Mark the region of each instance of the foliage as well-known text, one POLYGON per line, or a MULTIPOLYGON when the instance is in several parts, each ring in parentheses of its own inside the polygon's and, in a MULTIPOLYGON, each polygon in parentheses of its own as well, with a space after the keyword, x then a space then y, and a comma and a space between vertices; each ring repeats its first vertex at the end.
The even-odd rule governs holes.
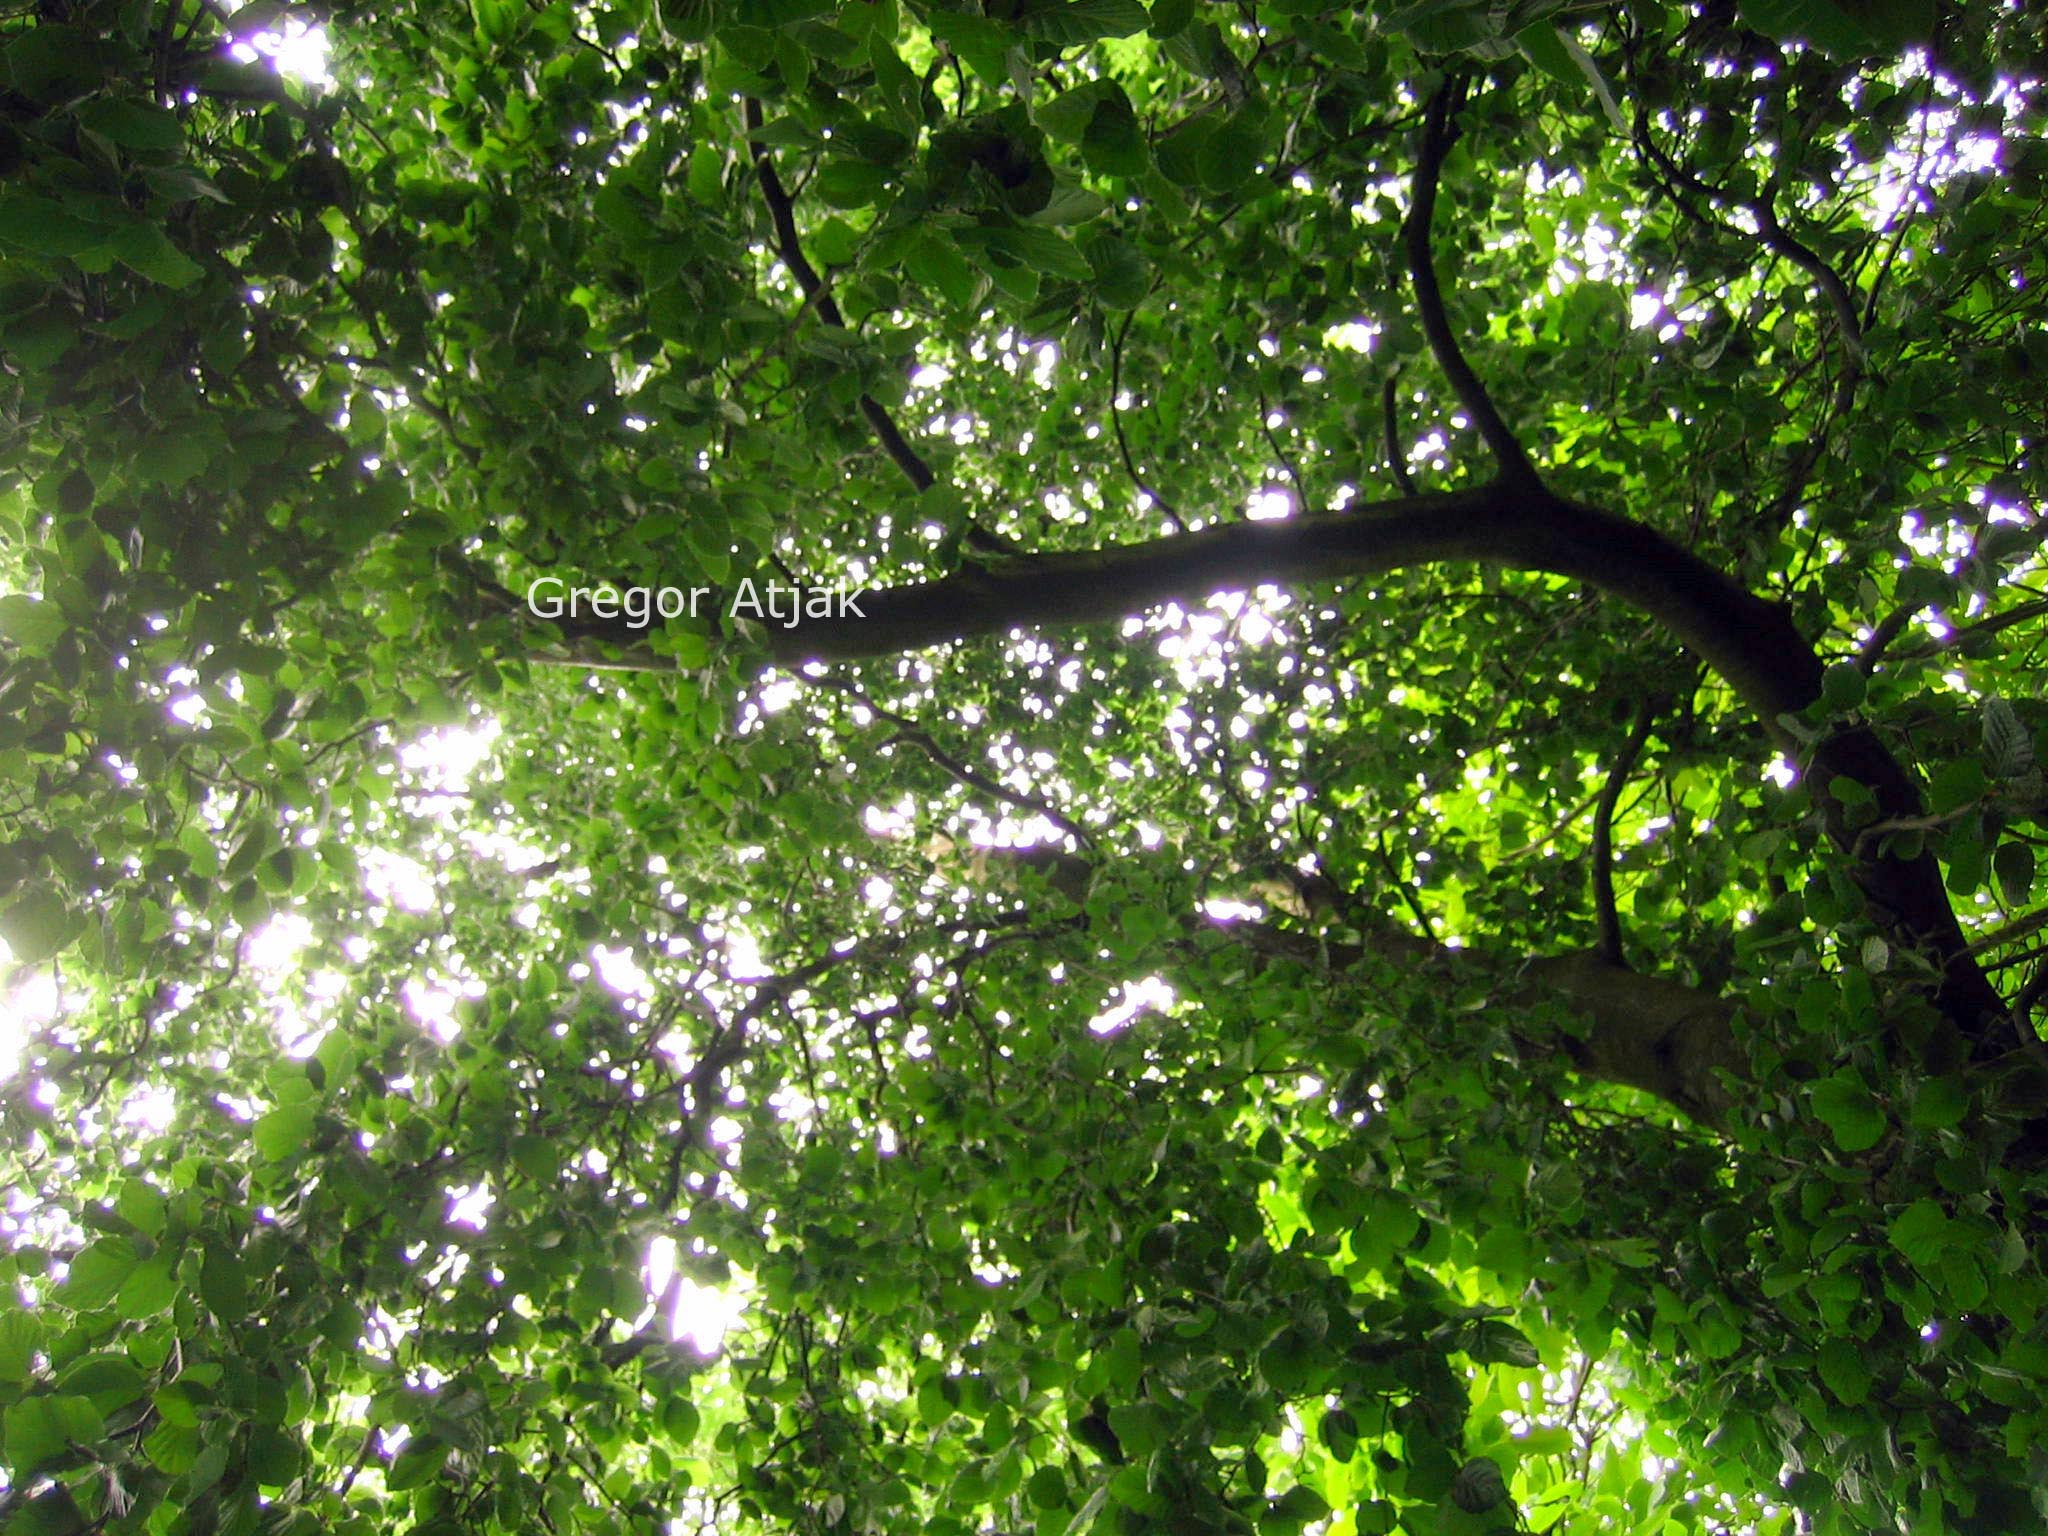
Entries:
POLYGON ((48 0, 0 17, 0 815, 0 913, 22 1059, 0 1095, 11 1144, 0 1331, 0 1515, 9 1531, 1233 1531, 2020 1531, 2048 1517, 2042 910, 2040 424, 2048 410, 2038 15, 1938 0, 1322 5, 1313 0, 632 0, 221 7, 210 0, 48 0), (528 609, 542 578, 712 592, 666 623, 528 609), (747 622, 731 598, 768 579, 867 588, 867 618, 747 622), (334 81, 295 79, 266 57, 324 18, 334 81))

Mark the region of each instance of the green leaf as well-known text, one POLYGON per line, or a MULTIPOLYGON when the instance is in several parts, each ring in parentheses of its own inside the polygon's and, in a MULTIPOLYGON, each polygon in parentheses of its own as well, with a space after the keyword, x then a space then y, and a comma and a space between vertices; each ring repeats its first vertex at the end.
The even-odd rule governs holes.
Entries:
POLYGON ((150 1463, 167 1476, 178 1477, 191 1470, 196 1461, 200 1448, 199 1433, 194 1427, 164 1421, 151 1431, 144 1442, 144 1451, 150 1463))
POLYGON ((1196 174, 1204 188, 1213 193, 1224 194, 1234 192, 1254 175, 1263 147, 1263 136, 1254 118, 1241 113, 1221 123, 1205 140, 1195 155, 1196 174))
POLYGON ((1963 1119, 1968 1107, 1967 1093, 1961 1080, 1954 1077, 1937 1077, 1923 1080, 1916 1086, 1909 1118, 1915 1129, 1941 1130, 1953 1127, 1963 1119))
POLYGON ((1880 1140, 1885 1128, 1885 1115, 1860 1077, 1852 1070, 1846 1069, 1815 1084, 1810 1092, 1814 1112, 1828 1127, 1841 1151, 1853 1153, 1866 1150, 1880 1140))
POLYGON ((913 245, 904 257, 905 269, 914 280, 938 291, 954 308, 967 308, 975 302, 981 291, 981 282, 967 260, 949 239, 927 235, 913 245))
POLYGON ((245 1464, 251 1477, 262 1487, 283 1488, 298 1476, 303 1460, 301 1447, 296 1437, 279 1426, 263 1423, 251 1427, 245 1464))
POLYGON ((1075 144, 1081 142, 1101 105, 1113 94, 1122 97, 1121 88, 1109 80, 1089 80, 1050 99, 1035 104, 1032 109, 1032 119, 1052 138, 1075 144))
POLYGON ((33 1314, 19 1308, 10 1301, 0 1305, 0 1382, 25 1381, 29 1374, 34 1356, 42 1346, 42 1330, 33 1314))
POLYGON ((1472 1514, 1484 1513, 1505 1501, 1508 1496, 1506 1482, 1499 1464, 1486 1456, 1467 1461, 1451 1482, 1450 1497, 1459 1509, 1472 1514))
POLYGON ((184 165, 144 166, 143 178, 157 195, 173 203, 182 203, 202 199, 223 204, 230 202, 227 195, 212 181, 184 165))
POLYGON ((204 1245, 199 1281, 200 1298, 221 1322, 236 1322, 243 1318, 247 1310, 247 1276, 240 1256, 224 1242, 214 1239, 204 1245))
POLYGON ((116 235, 112 243, 112 250, 117 259, 144 277, 174 288, 188 287, 204 274, 204 268, 171 243, 162 230, 155 225, 137 222, 116 235))
POLYGON ((669 1398, 663 1406, 662 1415, 663 1428, 671 1440, 679 1446, 689 1446, 695 1441, 701 1421, 699 1410, 689 1398, 678 1395, 669 1398))
POLYGON ((1976 890, 1983 880, 1986 872, 1986 851, 1980 817, 1972 816, 1961 820, 1952 828, 1942 846, 1942 858, 1948 866, 1946 888, 1956 895, 1966 895, 1976 890))
POLYGON ((73 256, 105 240, 109 232, 104 226, 76 216, 54 200, 30 194, 0 192, 0 242, 36 254, 55 257, 73 256))
POLYGON ((5 940, 15 961, 22 964, 38 964, 63 952, 80 934, 85 923, 55 893, 47 890, 32 890, 11 903, 0 915, 0 938, 5 940))
POLYGON ((1992 867, 2004 904, 2009 907, 2023 907, 2030 897, 2036 870, 2036 856, 2031 845, 2009 839, 2000 844, 1993 856, 1992 867))
POLYGON ((73 1446, 88 1447, 98 1441, 103 1431, 102 1419, 88 1398, 76 1394, 31 1396, 8 1408, 0 1425, 0 1445, 17 1487, 26 1484, 34 1472, 46 1463, 67 1453, 73 1446))
POLYGON ((135 1268, 123 1282, 116 1298, 116 1311, 127 1320, 141 1320, 156 1316, 168 1310, 177 1297, 178 1288, 171 1259, 167 1255, 158 1254, 135 1268))
MULTIPOLYGON (((51 367, 81 340, 80 330, 75 318, 56 308, 42 308, 8 318, 0 326, 0 346, 20 366, 34 369, 51 367)), ((17 595, 0 599, 0 603, 12 602, 17 595)), ((0 635, 5 633, 4 626, 0 626, 0 635)))
POLYGON ((1587 82, 1564 42, 1559 27, 1547 22, 1539 22, 1516 34, 1514 41, 1525 57, 1555 81, 1575 90, 1582 90, 1587 82))
POLYGON ((1630 126, 1604 73, 1583 45, 1566 29, 1559 27, 1553 31, 1562 49, 1592 89, 1610 125, 1616 133, 1625 135, 1630 132, 1630 126))
POLYGON ((1082 154, 1090 169, 1101 175, 1129 177, 1142 176, 1151 166, 1151 156, 1141 127, 1130 101, 1120 87, 1114 87, 1097 105, 1082 135, 1082 154))
MULTIPOLYGON (((1054 230, 1022 226, 975 231, 989 249, 1003 254, 1044 275, 1065 281, 1087 282, 1093 273, 1088 261, 1073 244, 1054 230)), ((963 239, 970 233, 962 231, 963 239)))
POLYGON ((686 178, 686 186, 691 198, 706 206, 714 206, 722 199, 723 187, 724 158, 717 147, 707 142, 696 145, 689 157, 686 178))
POLYGON ((61 609, 54 603, 25 594, 15 593, 0 597, 0 636, 35 656, 46 656, 70 626, 61 609))
POLYGON ((435 1435, 423 1433, 410 1438, 385 1473, 385 1485, 396 1493, 424 1486, 438 1477, 451 1449, 450 1445, 435 1435))
POLYGON ((835 216, 824 220, 810 236, 810 252, 813 262, 827 267, 843 266, 854 260, 863 236, 844 219, 835 216))
POLYGON ((1929 791, 1929 807, 1936 815, 1944 815, 1981 798, 1988 786, 1983 768, 1975 761, 1966 758, 1949 761, 1935 771, 1929 791))
POLYGON ((1142 256, 1126 241, 1105 232, 1091 239, 1084 250, 1093 281, 1093 295, 1106 309, 1129 310, 1142 302, 1149 288, 1150 273, 1142 256))
POLYGON ((79 1253, 71 1262, 65 1283, 57 1294, 63 1304, 79 1312, 94 1311, 112 1301, 139 1261, 133 1245, 127 1238, 107 1237, 94 1242, 79 1253))
POLYGON ((1347 1464, 1355 1454, 1359 1439, 1358 1421, 1352 1413, 1340 1406, 1326 1411, 1319 1425, 1319 1437, 1334 1459, 1347 1464))
POLYGON ((1909 1205, 1890 1221, 1887 1228, 1887 1238, 1916 1268, 1929 1269, 1938 1262, 1948 1243, 1951 1226, 1951 1220, 1932 1199, 1923 1197, 1909 1205))
POLYGON ((1461 1340, 1465 1352, 1476 1362, 1505 1364, 1525 1368, 1533 1368, 1541 1365, 1541 1356, 1534 1343, 1512 1325, 1496 1319, 1484 1319, 1473 1322, 1461 1340))
POLYGON ((842 158, 828 161, 815 177, 815 189, 819 198, 831 207, 846 210, 865 208, 881 200, 886 191, 889 176, 888 169, 865 160, 842 158))
POLYGON ((252 1138, 259 1154, 269 1161, 280 1161, 299 1154, 310 1138, 315 1118, 314 1106, 308 1101, 281 1106, 259 1117, 252 1125, 252 1138))
POLYGON ((1108 204, 1098 195, 1078 187, 1056 188, 1044 208, 1029 216, 1027 223, 1034 225, 1051 226, 1081 224, 1095 219, 1108 209, 1108 204))
POLYGON ((1853 1407, 1861 1404, 1869 1396, 1871 1377, 1860 1346, 1852 1340, 1835 1337, 1823 1341, 1818 1355, 1817 1368, 1823 1384, 1844 1404, 1853 1407))
POLYGON ((1745 24, 1777 40, 1808 43, 1841 60, 1859 59, 1879 50, 1878 40, 1835 0, 1739 0, 1737 11, 1745 24))
POLYGON ((1121 1394, 1128 1394, 1136 1389, 1141 1372, 1141 1343, 1134 1329, 1125 1328, 1118 1331, 1111 1342, 1105 1359, 1110 1385, 1121 1394))
POLYGON ((184 146, 184 133, 177 117, 165 109, 139 101, 102 98, 88 103, 80 110, 79 119, 82 126, 124 148, 158 152, 175 153, 184 146))
POLYGON ((1840 662, 1829 667, 1823 676, 1822 700, 1829 713, 1842 714, 1862 704, 1867 692, 1867 679, 1861 668, 1854 662, 1840 662))
POLYGON ((1102 38, 1127 37, 1146 30, 1150 18, 1140 0, 1053 0, 1050 4, 1032 9, 1025 17, 1026 25, 1036 34, 1063 45, 1076 45, 1102 38))
POLYGON ((1037 1469, 1026 1483, 1026 1495, 1032 1507, 1039 1510, 1052 1510, 1064 1507, 1067 1501, 1066 1479, 1057 1466, 1044 1466, 1037 1469))
POLYGON ((1108 1500, 1109 1494, 1109 1485, 1105 1483, 1096 1488, 1064 1528, 1062 1536, 1083 1536, 1093 1528, 1108 1500))
POLYGON ((1984 753, 1989 770, 1994 778, 2007 781, 2024 779, 2039 772, 2029 735, 2010 704, 2002 698, 1993 696, 1986 699, 1983 706, 1983 731, 1984 753))
POLYGON ((109 1415, 148 1394, 148 1377, 124 1354, 106 1351, 81 1357, 62 1372, 57 1384, 61 1392, 86 1397, 101 1416, 109 1415))

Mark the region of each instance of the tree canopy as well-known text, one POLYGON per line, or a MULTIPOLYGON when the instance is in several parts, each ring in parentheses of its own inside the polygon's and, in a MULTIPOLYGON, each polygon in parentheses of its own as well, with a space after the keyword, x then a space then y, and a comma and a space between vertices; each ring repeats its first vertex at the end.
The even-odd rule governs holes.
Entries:
POLYGON ((2046 842, 2039 435, 2048 416, 2041 11, 1947 0, 1387 0, 372 0, 327 12, 269 0, 40 0, 0 12, 0 903, 11 1033, 0 1253, 0 1523, 14 1532, 1436 1533, 2021 1532, 2048 1521, 2046 842))

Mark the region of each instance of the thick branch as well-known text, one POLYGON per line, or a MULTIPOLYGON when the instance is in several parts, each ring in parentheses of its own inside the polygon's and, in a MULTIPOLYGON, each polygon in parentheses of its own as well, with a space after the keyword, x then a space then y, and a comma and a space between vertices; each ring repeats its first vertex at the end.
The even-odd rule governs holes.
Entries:
POLYGON ((1452 119, 1463 95, 1463 82, 1453 78, 1438 91, 1427 108, 1408 215, 1402 227, 1405 249, 1423 333, 1433 355, 1494 457, 1504 480, 1534 485, 1538 478, 1532 462, 1465 358, 1449 321, 1433 264, 1431 226, 1443 161, 1457 138, 1452 119))
MULTIPOLYGON (((1612 966, 1593 953, 1529 958, 1519 963, 1521 981, 1502 1001, 1514 1008, 1557 1006, 1574 1016, 1582 1027, 1577 1034, 1560 1036, 1554 1044, 1585 1078, 1627 1086, 1652 1094, 1705 1126, 1723 1126, 1734 1101, 1720 1073, 1747 1074, 1747 1058, 1733 1032, 1734 1004, 1676 981, 1612 966)), ((1330 944, 1309 934, 1258 923, 1229 922, 1215 925, 1262 952, 1314 966, 1326 963, 1342 970, 1373 961, 1410 970, 1423 965, 1452 971, 1502 968, 1503 957, 1470 950, 1453 950, 1389 926, 1354 944, 1330 944)))
MULTIPOLYGON (((1783 723, 1819 698, 1822 668, 1816 653, 1780 607, 1744 590, 1717 569, 1648 527, 1549 492, 1539 484, 1496 481, 1481 487, 1395 500, 1364 509, 1271 521, 1219 523, 1191 533, 1131 545, 1020 557, 986 569, 969 566, 942 580, 861 594, 859 612, 804 619, 764 634, 768 650, 784 666, 863 659, 1023 628, 1112 621, 1169 602, 1198 605, 1215 592, 1365 578, 1416 565, 1472 561, 1575 578, 1646 613, 1732 687, 1783 751, 1802 754, 1836 842, 1854 857, 1854 835, 1827 792, 1838 775, 1868 787, 1880 820, 1919 814, 1924 808, 1913 780, 1868 727, 1844 727, 1806 750, 1783 723)), ((1932 854, 1905 859, 1878 853, 1856 860, 1854 874, 1888 934, 1901 948, 1927 948, 1943 973, 1939 1002, 1961 1030, 1989 1050, 2012 1044, 2001 999, 1969 956, 1932 854)), ((637 641, 641 632, 621 629, 620 642, 637 641)))
POLYGON ((1590 1078, 1624 1084, 1658 1096, 1706 1125, 1722 1125, 1733 1101, 1719 1074, 1747 1075, 1748 1059, 1733 1034, 1734 1004, 1667 978, 1613 967, 1591 953, 1533 959, 1524 970, 1533 992, 1551 994, 1587 1022, 1586 1034, 1566 1044, 1576 1068, 1590 1078))

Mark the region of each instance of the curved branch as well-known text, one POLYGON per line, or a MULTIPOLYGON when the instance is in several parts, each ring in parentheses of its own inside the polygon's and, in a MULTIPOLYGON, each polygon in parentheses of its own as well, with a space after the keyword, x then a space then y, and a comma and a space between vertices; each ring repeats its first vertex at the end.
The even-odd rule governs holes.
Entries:
POLYGON ((1592 876, 1598 929, 1597 955, 1608 965, 1626 968, 1614 887, 1612 861, 1612 822, 1620 795, 1648 738, 1663 700, 1647 696, 1640 704, 1636 725, 1611 766, 1595 807, 1591 833, 1592 876))
POLYGON ((1390 375, 1382 385, 1382 409, 1384 448, 1392 477, 1403 496, 1413 497, 1418 493, 1413 478, 1400 451, 1399 444, 1396 411, 1396 376, 1390 375))
POLYGON ((1375 846, 1379 861, 1388 880, 1413 916, 1422 934, 1434 940, 1436 936, 1436 928, 1410 882, 1402 876, 1388 848, 1384 831, 1378 837, 1375 846))
POLYGON ((1540 480, 1527 454, 1465 358, 1450 325, 1433 264, 1431 229, 1442 165, 1457 136, 1452 119, 1463 98, 1464 82, 1454 76, 1433 96, 1426 110, 1409 211, 1403 226, 1404 246, 1423 332, 1433 356, 1494 456, 1502 479, 1528 486, 1540 480))
MULTIPOLYGON (((1742 202, 1758 223, 1757 239, 1766 249, 1798 266, 1814 280, 1831 310, 1853 375, 1860 372, 1867 358, 1863 324, 1858 317, 1854 300, 1844 280, 1824 258, 1790 234, 1777 216, 1774 201, 1778 183, 1773 182, 1761 195, 1742 202)), ((1703 182, 1658 145, 1650 134, 1647 113, 1639 110, 1635 126, 1635 145, 1663 184, 1663 190, 1686 217, 1709 231, 1742 233, 1720 223, 1680 195, 1681 189, 1709 203, 1726 195, 1703 182)))
MULTIPOLYGON (((941 580, 862 593, 830 615, 803 615, 758 635, 769 655, 783 666, 865 659, 1023 628, 1108 622, 1169 602, 1198 605, 1217 592, 1357 579, 1417 565, 1472 561, 1577 579, 1648 614, 1731 687, 1782 751, 1800 756, 1833 840, 1845 853, 1876 920, 1898 948, 1929 950, 1942 977, 1936 1002, 1986 1055, 2009 1049, 2017 1040, 2003 1000, 1970 956, 1933 854, 1903 858, 1882 849, 1863 851, 1830 787, 1838 776, 1866 786, 1879 820, 1919 815, 1924 808, 1915 780, 1867 726, 1844 726, 1809 746, 1787 725, 1820 697, 1822 662, 1781 606, 1750 593, 1714 567, 1651 528, 1529 483, 1500 479, 1485 485, 1284 520, 1228 522, 1137 544, 1022 556, 985 568, 968 564, 941 580)), ((620 625, 615 639, 629 645, 644 635, 620 625)))
MULTIPOLYGON (((773 164, 773 150, 767 146, 752 146, 757 179, 775 231, 777 254, 826 323, 846 330, 844 317, 821 277, 803 252, 790 199, 773 164)), ((932 487, 936 478, 930 466, 906 440, 887 409, 865 392, 857 404, 883 449, 919 492, 932 487)), ((762 127, 762 113, 759 101, 748 97, 744 107, 745 128, 750 136, 762 127)))
POLYGON ((1769 194, 1751 201, 1748 206, 1758 223, 1760 236, 1766 247, 1800 267, 1816 282, 1832 312, 1848 360, 1843 377, 1849 382, 1837 386, 1844 391, 1851 390, 1867 359, 1863 330, 1853 299, 1843 279, 1825 259, 1791 235, 1780 222, 1769 194))
POLYGON ((1151 497, 1177 531, 1186 532, 1186 525, 1177 508, 1155 487, 1147 483, 1137 470, 1122 421, 1121 392, 1121 371, 1124 348, 1137 312, 1135 306, 1127 313, 1112 342, 1111 352, 1110 411, 1114 436, 1126 473, 1139 491, 1151 497))
MULTIPOLYGON (((783 664, 860 659, 1025 627, 1110 621, 1170 601, 1198 604, 1213 592, 1367 577, 1418 564, 1475 561, 1575 578, 1644 611, 1731 685, 1782 749, 1802 754, 1837 844, 1853 851, 1854 835, 1826 791, 1838 775, 1867 786, 1881 818, 1919 814, 1923 806, 1914 780, 1866 726, 1840 729, 1806 750, 1784 723, 1820 697, 1821 660, 1781 607, 1747 592, 1718 570, 1648 527, 1530 485, 1498 481, 1485 486, 1382 503, 1375 508, 1275 521, 1219 523, 1192 533, 1133 545, 1023 557, 990 569, 966 568, 940 581, 867 593, 859 598, 860 613, 803 620, 765 635, 770 652, 783 664)), ((1932 854, 1904 860, 1881 852, 1859 861, 1854 874, 1888 933, 1903 946, 1929 948, 1944 974, 1939 1001, 1961 1030, 1993 1047, 2004 1020, 2004 1003, 1969 956, 1932 854)))

